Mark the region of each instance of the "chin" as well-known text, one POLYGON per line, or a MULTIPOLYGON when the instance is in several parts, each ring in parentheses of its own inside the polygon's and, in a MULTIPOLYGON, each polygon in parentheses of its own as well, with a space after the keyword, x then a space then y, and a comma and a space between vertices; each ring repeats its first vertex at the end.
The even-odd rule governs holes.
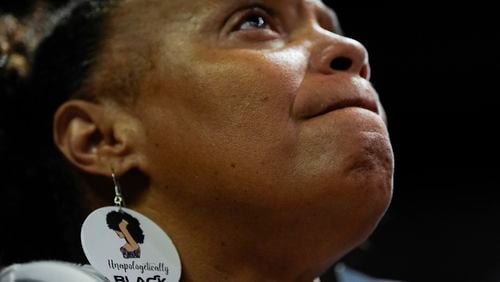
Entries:
POLYGON ((358 224, 352 231, 354 237, 358 238, 357 242, 353 242, 355 247, 365 241, 372 233, 387 210, 392 199, 393 183, 393 157, 391 147, 371 147, 368 152, 365 151, 360 158, 350 166, 345 179, 346 187, 352 194, 352 208, 353 216, 352 220, 357 220, 358 224))
POLYGON ((375 229, 387 210, 392 199, 394 158, 391 145, 387 135, 376 132, 363 132, 356 140, 352 142, 351 153, 343 162, 343 169, 339 176, 342 178, 341 183, 342 192, 346 194, 346 199, 349 203, 343 211, 345 214, 345 218, 343 222, 346 228, 345 239, 350 240, 349 245, 352 247, 346 251, 349 251, 365 241, 372 233, 375 229))
POLYGON ((394 160, 393 152, 387 135, 375 132, 363 132, 361 140, 357 145, 357 150, 346 159, 343 174, 345 180, 355 189, 360 193, 369 195, 375 200, 380 199, 380 201, 389 203, 391 199, 392 195, 394 160))

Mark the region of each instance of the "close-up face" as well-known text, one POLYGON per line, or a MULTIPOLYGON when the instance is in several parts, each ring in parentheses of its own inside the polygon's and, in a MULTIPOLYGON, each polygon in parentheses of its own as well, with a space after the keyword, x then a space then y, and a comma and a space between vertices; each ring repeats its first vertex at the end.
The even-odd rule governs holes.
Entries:
POLYGON ((196 0, 190 1, 131 1, 123 2, 114 13, 108 28, 109 37, 103 50, 101 64, 114 71, 134 67, 143 69, 136 99, 129 109, 137 122, 137 149, 145 158, 145 172, 150 179, 152 196, 144 200, 152 205, 165 204, 187 224, 195 225, 199 214, 212 215, 214 225, 239 223, 238 228, 272 228, 283 231, 281 237, 307 233, 303 238, 313 241, 327 236, 354 245, 365 239, 375 226, 389 204, 392 192, 393 155, 378 96, 369 81, 368 54, 359 42, 341 35, 335 14, 320 1, 305 0, 249 1, 196 0), (193 211, 188 215, 180 214, 187 209, 193 211), (141 64, 149 59, 147 67, 133 64, 141 64))
POLYGON ((498 104, 493 97, 499 65, 500 41, 493 4, 473 3, 452 5, 380 3, 373 5, 346 0, 24 0, 0 2, 0 187, 3 201, 0 222, 9 229, 0 250, 0 280, 11 277, 32 263, 47 260, 79 263, 74 268, 106 280, 121 278, 133 281, 132 270, 110 268, 109 257, 117 264, 133 262, 166 266, 169 271, 159 279, 187 282, 198 281, 353 281, 361 277, 368 281, 427 281, 430 273, 435 281, 498 281, 499 229, 493 224, 500 213, 492 184, 496 181, 498 146, 491 137, 498 104), (32 241, 32 230, 44 230, 32 241), (481 99, 471 99, 470 93, 481 93, 481 99), (474 19, 463 25, 463 14, 474 19), (483 55, 459 60, 465 54, 483 55))

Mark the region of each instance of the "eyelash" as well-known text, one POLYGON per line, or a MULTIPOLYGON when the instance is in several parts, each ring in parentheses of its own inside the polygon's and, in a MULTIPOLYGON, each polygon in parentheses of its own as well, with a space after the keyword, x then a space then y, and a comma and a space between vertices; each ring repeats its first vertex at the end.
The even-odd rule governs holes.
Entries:
MULTIPOLYGON (((238 22, 237 27, 236 25, 237 30, 240 30, 240 28, 243 24, 250 22, 250 19, 254 19, 258 18, 261 21, 266 23, 266 27, 270 26, 270 22, 269 15, 266 11, 259 7, 254 7, 244 11, 244 15, 242 17, 238 22)), ((245 28, 242 28, 241 29, 245 30, 245 28)))
POLYGON ((264 31, 277 34, 281 32, 279 30, 275 20, 272 16, 272 13, 263 8, 259 6, 255 6, 257 7, 252 7, 242 12, 242 15, 232 30, 232 32, 262 32, 264 31))

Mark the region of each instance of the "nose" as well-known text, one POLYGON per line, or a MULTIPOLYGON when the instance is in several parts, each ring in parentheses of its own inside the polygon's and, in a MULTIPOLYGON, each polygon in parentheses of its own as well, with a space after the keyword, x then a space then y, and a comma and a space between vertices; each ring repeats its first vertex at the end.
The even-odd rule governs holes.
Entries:
POLYGON ((320 35, 320 39, 317 39, 311 58, 311 66, 314 70, 324 74, 332 74, 340 72, 346 72, 358 75, 368 80, 370 77, 370 68, 368 60, 368 54, 366 48, 359 42, 353 39, 332 33, 325 34, 326 32, 320 35))

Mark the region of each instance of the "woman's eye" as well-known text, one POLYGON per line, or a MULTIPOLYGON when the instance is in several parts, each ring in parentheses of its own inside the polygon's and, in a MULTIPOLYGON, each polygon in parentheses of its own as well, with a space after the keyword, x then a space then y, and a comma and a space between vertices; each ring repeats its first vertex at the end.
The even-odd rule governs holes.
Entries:
POLYGON ((245 41, 254 42, 261 42, 273 40, 280 38, 284 33, 278 17, 274 13, 271 9, 258 6, 256 7, 251 7, 238 11, 231 16, 228 21, 230 22, 230 33, 233 37, 231 38, 237 38, 245 41))
POLYGON ((233 30, 233 31, 248 30, 254 30, 258 29, 263 30, 271 30, 275 29, 273 19, 267 11, 262 8, 258 7, 254 7, 245 11, 240 18, 237 23, 233 30))
POLYGON ((248 17, 239 25, 239 29, 241 30, 256 29, 263 29, 270 28, 270 27, 267 21, 263 16, 257 15, 253 15, 248 17))

